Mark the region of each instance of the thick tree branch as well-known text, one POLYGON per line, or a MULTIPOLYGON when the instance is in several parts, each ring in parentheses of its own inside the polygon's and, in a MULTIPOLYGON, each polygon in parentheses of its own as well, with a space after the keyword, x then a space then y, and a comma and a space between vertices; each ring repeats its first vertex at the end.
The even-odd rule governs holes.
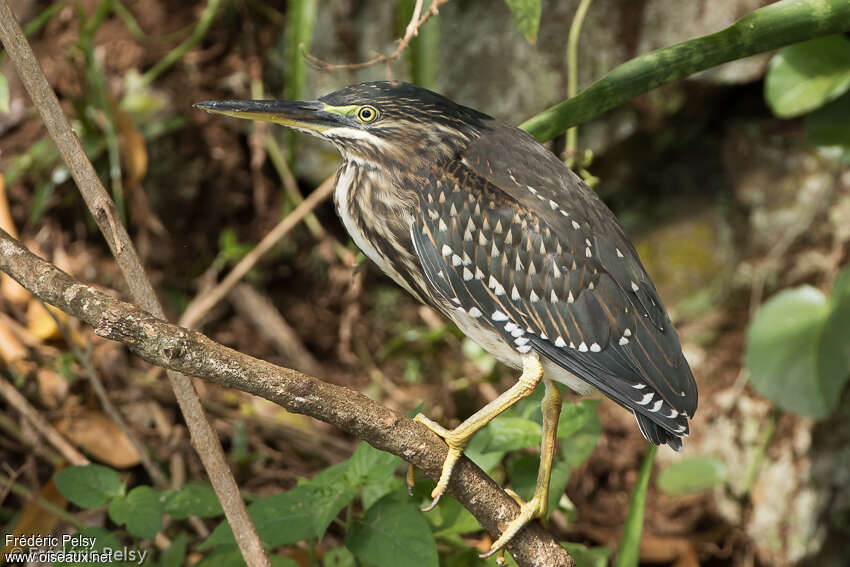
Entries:
MULTIPOLYGON (((99 179, 80 142, 63 113, 61 107, 15 17, 6 0, 0 0, 0 37, 45 125, 113 254, 135 302, 151 313, 164 319, 164 313, 114 204, 99 179)), ((242 499, 218 438, 207 420, 200 401, 190 379, 175 372, 169 372, 168 377, 190 433, 193 445, 205 468, 246 563, 252 567, 268 567, 270 563, 242 499)))
MULTIPOLYGON (((0 229, 0 270, 8 274, 37 297, 84 321, 93 327, 98 335, 127 344, 139 356, 150 363, 263 397, 291 411, 319 419, 368 442, 375 447, 400 456, 433 478, 438 479, 447 450, 443 441, 424 426, 372 401, 360 393, 243 354, 216 343, 202 334, 176 326, 75 280, 54 266, 32 254, 16 240, 0 229)), ((449 490, 478 520, 493 535, 519 512, 517 504, 471 461, 463 458, 455 468, 449 490)), ((522 530, 507 548, 521 566, 573 567, 573 561, 564 549, 539 524, 533 523, 522 530)))

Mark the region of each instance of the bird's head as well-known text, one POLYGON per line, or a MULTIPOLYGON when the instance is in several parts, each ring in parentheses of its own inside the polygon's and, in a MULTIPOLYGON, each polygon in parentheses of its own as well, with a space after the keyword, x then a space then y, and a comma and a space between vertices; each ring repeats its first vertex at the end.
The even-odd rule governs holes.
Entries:
POLYGON ((472 109, 460 105, 432 91, 399 81, 381 81, 352 85, 326 95, 315 101, 245 100, 200 102, 193 106, 207 111, 245 119, 276 123, 329 140, 338 147, 344 158, 385 166, 408 167, 449 159, 479 135, 489 117, 472 109))

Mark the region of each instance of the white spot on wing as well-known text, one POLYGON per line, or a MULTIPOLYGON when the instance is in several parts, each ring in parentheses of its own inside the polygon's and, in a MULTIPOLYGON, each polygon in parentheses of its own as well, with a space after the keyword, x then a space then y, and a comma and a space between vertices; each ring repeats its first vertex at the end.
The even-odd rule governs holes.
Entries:
POLYGON ((594 342, 590 346, 590 351, 593 352, 600 352, 601 350, 601 348, 599 344, 594 342))
POLYGON ((639 289, 639 287, 637 283, 633 281, 631 281, 631 287, 634 292, 637 292, 639 289))
POLYGON ((492 320, 497 321, 507 321, 509 317, 499 310, 496 310, 491 317, 492 320))
POLYGON ((515 301, 519 301, 521 297, 515 284, 512 288, 511 299, 515 301))
POLYGON ((438 229, 443 232, 447 231, 448 229, 447 225, 446 224, 442 218, 440 218, 438 225, 438 229))
POLYGON ((481 311, 476 307, 472 307, 469 311, 469 315, 474 318, 478 318, 482 315, 481 311))
POLYGON ((537 294, 532 290, 530 293, 530 298, 531 302, 535 302, 539 301, 539 298, 537 294))
POLYGON ((581 342, 578 348, 579 351, 582 352, 587 352, 588 350, 588 348, 585 342, 581 342))
POLYGON ((573 228, 576 230, 580 229, 580 224, 574 220, 573 219, 572 224, 573 228))
POLYGON ((453 252, 452 248, 450 247, 446 244, 444 244, 442 248, 442 255, 444 256, 448 256, 452 254, 453 252))
POLYGON ((649 392, 648 394, 644 395, 642 399, 637 402, 638 403, 642 405, 646 405, 651 402, 654 396, 654 392, 649 392))
POLYGON ((466 267, 464 267, 463 272, 463 280, 465 281, 469 281, 473 279, 473 273, 466 267))
POLYGON ((564 340, 561 336, 558 336, 555 341, 555 346, 560 347, 562 347, 561 348, 566 346, 566 342, 564 340))
POLYGON ((456 254, 453 254, 452 259, 452 265, 455 266, 459 266, 463 263, 461 257, 456 254))

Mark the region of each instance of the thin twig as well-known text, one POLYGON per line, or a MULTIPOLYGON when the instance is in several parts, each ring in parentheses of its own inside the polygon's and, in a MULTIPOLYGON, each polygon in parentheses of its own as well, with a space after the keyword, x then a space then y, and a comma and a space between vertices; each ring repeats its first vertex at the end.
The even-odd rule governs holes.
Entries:
POLYGON ((41 435, 62 454, 64 458, 74 465, 80 465, 89 464, 89 460, 66 440, 26 399, 13 385, 0 375, 0 393, 14 409, 24 417, 34 428, 41 435))
MULTIPOLYGON (((115 207, 83 149, 81 142, 71 128, 34 54, 6 0, 0 0, 0 37, 45 125, 110 248, 133 298, 142 308, 158 317, 164 318, 164 313, 126 229, 119 219, 115 207)), ((270 563, 234 478, 216 434, 205 416, 202 405, 190 379, 175 372, 169 372, 168 377, 190 433, 194 447, 200 457, 218 497, 245 561, 251 567, 269 567, 270 563)), ((210 0, 211 5, 221 0, 210 0)))
MULTIPOLYGON (((290 369, 279 367, 220 345, 202 334, 171 324, 92 287, 84 285, 30 252, 0 229, 0 270, 10 275, 34 295, 93 326, 97 335, 126 344, 139 356, 150 363, 209 380, 221 386, 241 390, 267 399, 294 413, 305 414, 330 424, 380 449, 402 457, 433 479, 439 478, 447 452, 447 445, 425 426, 374 402, 364 395, 349 388, 334 385, 290 369)), ((518 504, 480 469, 465 457, 455 467, 449 486, 450 493, 474 515, 485 529, 494 535, 520 512, 518 504)), ((573 562, 566 550, 537 523, 531 523, 522 529, 507 547, 520 565, 552 565, 571 567, 573 562)))
POLYGON ((219 284, 209 291, 191 301, 180 318, 178 324, 188 328, 194 328, 213 307, 218 304, 257 262, 258 260, 320 203, 332 193, 334 188, 334 177, 326 180, 259 242, 256 247, 243 258, 219 284))
POLYGON ((45 306, 45 310, 53 319, 72 352, 83 367, 95 393, 98 398, 105 413, 119 428, 130 441, 138 453, 142 465, 157 486, 161 488, 168 488, 168 480, 160 469, 151 459, 146 446, 139 440, 126 422, 120 411, 114 406, 98 373, 94 366, 91 355, 91 342, 88 342, 86 350, 81 349, 73 337, 68 327, 53 311, 45 306))
POLYGON ((324 71, 355 70, 370 67, 382 63, 388 64, 387 71, 389 75, 389 63, 399 57, 418 33, 419 29, 433 16, 439 13, 439 7, 450 0, 433 0, 427 11, 421 16, 423 0, 417 0, 414 8, 413 15, 406 28, 405 35, 401 38, 395 51, 389 55, 380 54, 368 60, 359 63, 335 64, 324 61, 308 53, 302 53, 309 63, 324 71))

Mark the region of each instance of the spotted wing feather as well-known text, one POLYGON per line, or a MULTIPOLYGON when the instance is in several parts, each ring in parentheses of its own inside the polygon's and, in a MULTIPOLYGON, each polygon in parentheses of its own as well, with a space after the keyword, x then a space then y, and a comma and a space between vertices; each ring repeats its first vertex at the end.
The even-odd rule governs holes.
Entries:
MULTIPOLYGON (((528 144, 511 156, 518 170, 500 170, 478 156, 497 155, 510 149, 473 146, 421 190, 421 207, 411 229, 412 240, 429 282, 446 311, 461 309, 490 326, 520 353, 536 351, 591 384, 634 413, 641 431, 651 441, 681 447, 679 437, 688 433, 688 417, 693 416, 697 403, 696 387, 676 333, 654 287, 627 238, 608 209, 581 181, 540 145, 528 144), (540 171, 561 173, 552 179, 541 175, 540 171)), ((482 139, 510 139, 502 136, 486 136, 482 139)))

